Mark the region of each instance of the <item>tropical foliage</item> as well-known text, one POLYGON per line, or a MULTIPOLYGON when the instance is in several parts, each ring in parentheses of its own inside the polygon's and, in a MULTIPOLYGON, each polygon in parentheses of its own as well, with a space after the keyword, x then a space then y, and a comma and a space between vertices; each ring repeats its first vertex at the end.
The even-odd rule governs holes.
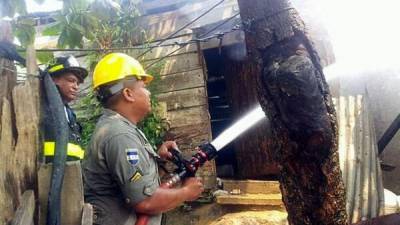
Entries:
MULTIPOLYGON (((12 26, 13 33, 19 42, 21 47, 25 48, 30 45, 33 45, 35 38, 36 34, 34 26, 35 26, 35 21, 27 16, 27 8, 25 0, 0 0, 0 19, 7 17, 13 19, 11 22, 12 26)), ((41 52, 36 54, 40 62, 47 62, 53 58, 53 53, 45 53, 41 52)), ((41 4, 45 1, 43 0, 34 0, 36 3, 41 4)), ((22 52, 19 54, 23 55, 26 53, 22 52)))
MULTIPOLYGON (((99 59, 104 55, 108 53, 110 48, 120 48, 131 47, 135 43, 143 43, 146 39, 145 32, 137 25, 137 18, 139 14, 137 7, 138 0, 63 0, 63 8, 53 18, 57 21, 42 32, 42 35, 53 36, 58 36, 58 42, 57 44, 59 48, 89 48, 104 49, 99 51, 89 53, 86 57, 91 72, 99 59)), ((83 145, 86 146, 94 129, 96 121, 101 114, 102 109, 91 88, 85 91, 85 95, 75 106, 79 109, 77 118, 81 120, 83 128, 83 145)), ((158 115, 157 110, 155 110, 139 125, 153 145, 157 145, 161 143, 163 134, 166 132, 167 126, 163 119, 158 115)), ((14 34, 18 39, 23 47, 33 43, 35 36, 34 21, 26 17, 16 17, 13 22, 13 26, 14 34)), ((0 0, 1 10, 1 17, 8 16, 13 18, 16 13, 20 15, 26 15, 26 5, 24 0, 0 0)), ((158 102, 155 96, 157 92, 156 86, 158 76, 162 63, 159 63, 149 71, 155 78, 150 87, 152 94, 153 92, 151 101, 153 109, 158 109, 158 102)), ((41 62, 47 62, 52 59, 52 54, 46 53, 41 53, 37 55, 41 62)), ((34 0, 38 3, 43 3, 45 0, 34 0)))
MULTIPOLYGON (((67 1, 62 11, 55 17, 57 22, 52 26, 46 29, 42 34, 49 35, 59 35, 58 46, 62 48, 68 47, 71 48, 87 46, 91 48, 102 49, 101 51, 93 52, 87 55, 87 63, 91 71, 98 61, 103 55, 108 53, 110 49, 131 47, 135 43, 145 40, 145 34, 139 27, 137 23, 137 18, 139 14, 134 1, 122 1, 96 0, 90 3, 84 0, 67 1), (134 40, 133 37, 139 37, 134 40)), ((89 89, 87 93, 76 106, 82 110, 79 114, 83 128, 83 145, 86 146, 95 127, 95 123, 101 114, 101 106, 95 98, 93 91, 89 89)), ((167 128, 166 124, 162 118, 157 114, 155 110, 139 125, 146 135, 151 143, 155 146, 161 143, 164 134, 167 128)), ((147 71, 156 77, 150 88, 153 94, 151 101, 153 110, 158 108, 158 100, 155 98, 157 79, 161 66, 153 66, 151 71, 147 71)))
MULTIPOLYGON (((138 125, 140 129, 144 132, 151 144, 155 147, 161 144, 163 140, 163 137, 169 128, 169 126, 165 119, 161 117, 159 112, 160 106, 156 98, 157 89, 157 85, 159 82, 159 75, 163 64, 159 63, 146 72, 153 75, 154 79, 149 87, 151 94, 152 92, 151 99, 152 112, 138 125)), ((89 143, 91 135, 94 131, 96 122, 102 113, 102 108, 100 104, 96 99, 95 95, 92 89, 89 89, 88 93, 83 97, 82 97, 75 107, 78 109, 78 117, 82 125, 83 130, 82 133, 82 143, 85 148, 89 143)))
POLYGON ((35 35, 35 30, 34 26, 35 24, 33 20, 28 18, 16 18, 12 23, 13 32, 14 36, 18 39, 22 46, 26 47, 27 46, 34 43, 35 35))
POLYGON ((128 47, 139 40, 134 40, 131 38, 139 36, 136 33, 141 32, 137 24, 137 17, 139 13, 133 0, 114 1, 108 0, 97 0, 93 1, 83 0, 64 0, 64 4, 63 8, 55 18, 57 22, 52 26, 43 31, 43 35, 59 35, 58 46, 62 48, 66 47, 73 48, 77 47, 82 48, 85 42, 92 47, 102 48, 119 47, 128 47), (124 4, 122 8, 120 4, 124 4))
POLYGON ((150 142, 155 146, 161 145, 164 136, 169 128, 169 123, 163 118, 161 116, 159 111, 167 110, 162 108, 157 99, 156 95, 158 92, 158 85, 160 81, 160 72, 164 64, 165 63, 159 62, 161 63, 156 64, 147 71, 148 73, 153 75, 154 79, 149 87, 150 92, 152 93, 151 98, 152 111, 146 118, 146 119, 139 124, 139 128, 145 133, 150 142))
MULTIPOLYGON (((25 46, 33 43, 35 37, 34 20, 23 17, 27 14, 27 10, 26 5, 24 0, 0 0, 0 19, 7 17, 9 18, 13 18, 17 15, 19 16, 12 21, 13 33, 19 40, 25 46)), ((34 0, 38 3, 41 3, 45 0, 34 0)))

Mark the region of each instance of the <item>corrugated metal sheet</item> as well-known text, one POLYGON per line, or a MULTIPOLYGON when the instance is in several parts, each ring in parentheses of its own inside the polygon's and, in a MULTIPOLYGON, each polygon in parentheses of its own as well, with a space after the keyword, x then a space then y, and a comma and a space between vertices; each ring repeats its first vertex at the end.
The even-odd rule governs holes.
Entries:
POLYGON ((354 223, 368 218, 372 218, 383 214, 384 202, 384 192, 382 180, 382 174, 378 158, 375 132, 366 97, 361 95, 354 96, 342 96, 333 100, 337 111, 339 134, 339 151, 340 163, 343 179, 346 187, 347 211, 350 222, 354 223))

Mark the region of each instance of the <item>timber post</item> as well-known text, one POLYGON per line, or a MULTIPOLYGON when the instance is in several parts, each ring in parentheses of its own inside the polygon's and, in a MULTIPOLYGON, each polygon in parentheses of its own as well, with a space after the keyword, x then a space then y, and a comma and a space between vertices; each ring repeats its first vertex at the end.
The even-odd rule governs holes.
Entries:
MULTIPOLYGON (((2 162, 0 164, 0 183, 5 185, 0 185, 0 197, 3 201, 0 202, 0 224, 9 224, 15 216, 15 209, 24 202, 23 193, 27 190, 37 190, 37 153, 40 145, 39 140, 39 102, 38 97, 39 89, 37 76, 32 76, 28 75, 28 79, 17 84, 17 69, 13 61, 5 58, 0 58, 0 153, 2 162)), ((0 40, 6 42, 12 43, 13 37, 11 31, 11 26, 9 22, 2 21, 0 25, 0 30, 5 31, 0 34, 0 40)))

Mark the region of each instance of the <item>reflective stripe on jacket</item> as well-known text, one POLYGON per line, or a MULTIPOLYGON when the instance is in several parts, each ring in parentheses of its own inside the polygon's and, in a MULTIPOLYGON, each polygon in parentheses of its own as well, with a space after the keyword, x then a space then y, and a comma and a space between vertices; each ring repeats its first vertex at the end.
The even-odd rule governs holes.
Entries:
MULTIPOLYGON (((79 145, 71 143, 68 143, 67 150, 67 156, 75 157, 81 159, 83 159, 84 155, 84 151, 79 145)), ((54 156, 55 148, 55 142, 45 142, 44 145, 44 156, 54 156)))

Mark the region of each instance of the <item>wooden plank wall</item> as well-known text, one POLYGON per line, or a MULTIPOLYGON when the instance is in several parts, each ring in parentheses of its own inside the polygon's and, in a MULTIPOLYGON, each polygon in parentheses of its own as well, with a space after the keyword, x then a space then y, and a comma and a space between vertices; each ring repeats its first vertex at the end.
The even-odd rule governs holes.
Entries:
MULTIPOLYGON (((279 170, 273 156, 275 147, 274 140, 271 134, 269 121, 267 119, 261 121, 253 127, 240 136, 236 138, 233 144, 237 163, 237 172, 236 176, 241 179, 264 179, 267 177, 273 177, 279 174, 279 170)), ((230 58, 227 51, 223 51, 223 63, 224 67, 220 73, 225 78, 227 86, 227 94, 230 100, 232 108, 234 121, 241 117, 258 105, 257 92, 257 77, 256 77, 258 69, 256 63, 250 60, 237 61, 230 58)))
MULTIPOLYGON (((159 101, 165 105, 167 109, 166 118, 169 122, 170 126, 169 136, 174 138, 182 151, 192 154, 197 146, 202 143, 211 139, 211 130, 206 87, 206 75, 204 61, 202 54, 198 51, 198 47, 196 43, 192 43, 179 50, 172 55, 161 61, 160 79, 157 83, 157 96, 159 101)), ((145 68, 169 53, 180 48, 179 46, 164 47, 156 48, 142 57, 141 61, 145 68)), ((207 187, 213 187, 216 173, 214 163, 209 163, 199 171, 198 175, 202 176, 207 187)), ((193 37, 189 34, 170 40, 165 43, 181 42, 189 40, 193 37)), ((131 55, 139 55, 139 52, 132 52, 131 55)))
MULTIPOLYGON (((172 133, 181 149, 185 152, 192 153, 197 146, 205 141, 211 141, 211 131, 210 116, 208 110, 208 103, 206 81, 206 72, 204 58, 201 51, 196 43, 183 46, 178 45, 172 46, 155 48, 150 52, 138 58, 144 65, 150 65, 162 57, 176 50, 174 54, 164 59, 162 68, 158 95, 158 99, 166 105, 167 111, 166 116, 170 123, 172 133)), ((168 37, 197 17, 215 5, 219 1, 193 1, 178 10, 154 15, 145 16, 141 19, 140 23, 145 27, 146 35, 150 40, 156 40, 168 37)), ((161 44, 181 43, 192 39, 193 29, 207 24, 218 23, 234 15, 238 11, 237 0, 226 0, 200 19, 175 35, 176 38, 165 41, 161 44)), ((205 164, 197 174, 203 178, 207 188, 213 188, 215 185, 216 171, 215 162, 205 164)), ((140 51, 134 50, 130 54, 135 57, 140 56, 145 50, 140 51)))
MULTIPOLYGON (((81 223, 84 204, 83 182, 82 178, 81 165, 79 161, 66 162, 62 189, 61 192, 61 225, 77 225, 81 223)), ((38 199, 40 207, 40 215, 39 225, 46 225, 48 200, 51 180, 51 176, 53 168, 52 164, 41 164, 38 173, 38 199)), ((87 217, 91 217, 88 214, 87 217)))
MULTIPOLYGON (((139 22, 145 29, 147 38, 152 39, 159 39, 167 37, 170 34, 179 29, 205 12, 220 1, 216 0, 212 1, 208 0, 193 1, 176 10, 158 14, 143 16, 139 22)), ((192 33, 193 28, 200 27, 209 24, 219 22, 230 17, 239 11, 238 7, 237 0, 225 0, 224 2, 202 17, 182 31, 178 34, 183 34, 192 33)))
MULTIPOLYGON (((22 201, 22 193, 28 189, 35 189, 36 184, 37 152, 40 146, 39 139, 39 114, 38 107, 39 79, 30 77, 24 84, 16 85, 16 68, 13 62, 0 57, 0 201, 0 224, 8 224, 13 217, 16 209, 22 201)), ((6 28, 4 24, 0 24, 0 30, 4 31, 11 30, 6 28)), ((0 40, 7 40, 4 33, 0 33, 0 40)))
POLYGON ((15 213, 15 217, 11 223, 11 225, 34 225, 35 200, 34 191, 32 190, 26 190, 22 196, 20 205, 17 209, 15 213))

